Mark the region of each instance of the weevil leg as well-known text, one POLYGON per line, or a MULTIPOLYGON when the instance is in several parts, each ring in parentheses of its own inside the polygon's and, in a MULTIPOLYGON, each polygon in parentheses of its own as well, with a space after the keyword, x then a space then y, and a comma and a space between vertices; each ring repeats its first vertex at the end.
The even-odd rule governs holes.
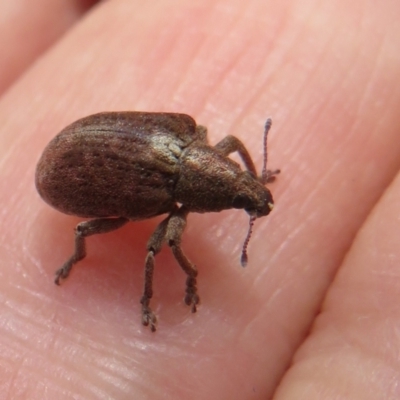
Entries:
POLYGON ((141 299, 142 309, 142 324, 146 326, 150 325, 151 332, 155 332, 157 319, 149 304, 153 294, 153 288, 152 288, 154 269, 154 259, 156 254, 160 252, 166 234, 168 222, 171 216, 169 216, 159 224, 149 240, 147 246, 148 253, 145 262, 145 269, 144 288, 143 295, 141 299))
POLYGON ((154 333, 156 326, 157 319, 150 307, 150 301, 153 295, 153 290, 152 286, 153 280, 155 255, 160 252, 162 245, 166 241, 179 264, 187 275, 185 303, 192 306, 191 308, 192 312, 196 312, 196 306, 200 301, 197 292, 197 269, 187 258, 182 251, 180 244, 182 235, 186 225, 186 218, 189 211, 183 206, 172 211, 169 216, 160 223, 150 238, 147 247, 148 252, 145 263, 145 278, 143 295, 141 299, 142 309, 142 324, 149 327, 154 333))
MULTIPOLYGON (((232 135, 228 135, 213 147, 223 155, 227 156, 237 151, 241 158, 247 170, 257 177, 257 175, 254 163, 249 153, 243 143, 239 139, 232 135)), ((276 177, 281 171, 277 169, 275 170, 263 170, 262 182, 266 183, 270 183, 275 181, 276 177)))
POLYGON ((61 279, 66 279, 68 276, 72 268, 75 264, 86 256, 86 247, 85 238, 92 235, 110 232, 119 228, 126 224, 129 220, 126 218, 121 217, 119 218, 101 218, 79 223, 75 229, 75 249, 74 253, 65 263, 61 268, 56 271, 55 276, 55 284, 59 285, 61 279))
POLYGON ((190 262, 181 249, 181 238, 186 225, 186 220, 189 210, 182 205, 175 213, 170 216, 165 237, 166 242, 170 247, 178 263, 187 276, 185 301, 186 305, 191 306, 191 310, 193 313, 197 310, 196 306, 200 301, 197 291, 197 280, 196 280, 198 272, 196 266, 190 262))
POLYGON ((257 174, 254 163, 249 153, 243 143, 239 139, 232 135, 228 135, 218 143, 214 147, 217 151, 221 153, 222 155, 227 156, 232 153, 237 152, 241 158, 247 170, 257 177, 257 174))
POLYGON ((278 169, 274 170, 266 170, 265 176, 263 179, 264 182, 266 183, 270 183, 275 181, 276 179, 276 175, 278 175, 281 171, 278 169))

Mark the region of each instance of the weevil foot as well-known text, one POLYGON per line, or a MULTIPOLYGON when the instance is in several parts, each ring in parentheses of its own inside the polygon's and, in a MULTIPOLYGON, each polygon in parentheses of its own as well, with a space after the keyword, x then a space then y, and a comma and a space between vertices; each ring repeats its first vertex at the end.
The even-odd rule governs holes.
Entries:
POLYGON ((142 313, 142 324, 145 326, 150 326, 151 331, 154 332, 156 331, 156 325, 157 319, 154 313, 152 312, 150 308, 144 308, 143 306, 142 313))
POLYGON ((196 306, 200 303, 200 299, 197 293, 197 283, 196 279, 197 271, 195 271, 192 276, 189 276, 186 281, 186 294, 184 300, 186 305, 191 306, 191 310, 193 314, 194 313, 198 310, 196 306))
POLYGON ((55 277, 54 282, 56 285, 60 285, 61 278, 63 280, 67 278, 69 274, 69 269, 65 268, 65 266, 63 266, 55 272, 55 277))
POLYGON ((271 183, 275 181, 276 179, 276 175, 278 175, 281 171, 278 169, 274 170, 267 170, 263 180, 266 183, 271 183))
POLYGON ((149 306, 149 299, 143 299, 142 297, 142 324, 145 326, 149 326, 152 332, 156 332, 156 326, 157 320, 156 316, 149 306))
POLYGON ((197 311, 197 306, 200 302, 200 299, 196 292, 188 292, 185 297, 184 300, 186 305, 191 306, 191 312, 194 313, 197 311))

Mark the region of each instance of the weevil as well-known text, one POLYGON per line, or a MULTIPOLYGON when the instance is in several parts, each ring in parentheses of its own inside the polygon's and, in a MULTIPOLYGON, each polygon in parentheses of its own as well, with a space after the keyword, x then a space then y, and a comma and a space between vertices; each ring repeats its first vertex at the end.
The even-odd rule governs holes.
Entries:
POLYGON ((56 209, 64 213, 90 219, 78 224, 75 229, 75 246, 74 253, 55 274, 55 281, 57 285, 70 274, 72 267, 86 256, 85 240, 89 236, 113 231, 132 221, 142 220, 164 214, 169 214, 157 227, 147 243, 147 251, 143 294, 141 299, 142 311, 142 323, 154 332, 156 328, 156 317, 150 306, 153 290, 152 285, 156 254, 160 252, 163 242, 170 247, 176 260, 187 276, 185 302, 195 312, 200 300, 197 291, 197 268, 184 254, 181 247, 181 240, 189 212, 203 213, 220 211, 233 208, 246 210, 250 217, 249 229, 243 246, 241 262, 244 267, 247 262, 247 247, 255 219, 268 215, 273 207, 273 198, 265 184, 274 180, 280 170, 267 171, 267 137, 271 124, 271 118, 266 121, 264 133, 264 158, 262 174, 258 177, 251 156, 242 142, 234 136, 227 136, 214 146, 208 144, 206 127, 197 124, 190 115, 173 113, 131 112, 103 112, 80 119, 63 129, 46 147, 38 163, 36 171, 36 187, 43 200, 56 209), (244 165, 245 169, 227 156, 234 152, 238 153, 244 165))

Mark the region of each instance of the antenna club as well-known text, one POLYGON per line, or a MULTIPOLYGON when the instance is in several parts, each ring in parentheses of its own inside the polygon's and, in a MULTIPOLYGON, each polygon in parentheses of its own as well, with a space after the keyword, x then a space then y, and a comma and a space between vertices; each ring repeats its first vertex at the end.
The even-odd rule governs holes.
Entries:
POLYGON ((272 120, 271 117, 268 117, 265 124, 265 130, 267 133, 270 129, 272 124, 272 120))

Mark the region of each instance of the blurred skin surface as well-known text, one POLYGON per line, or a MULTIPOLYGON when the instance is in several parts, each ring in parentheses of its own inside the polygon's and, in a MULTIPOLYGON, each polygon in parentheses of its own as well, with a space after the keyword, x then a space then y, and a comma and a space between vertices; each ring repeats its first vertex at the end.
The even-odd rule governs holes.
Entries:
POLYGON ((0 2, 2 54, 0 116, 0 399, 295 399, 400 399, 400 113, 400 45, 399 2, 298 0, 270 1, 152 1, 112 0, 89 7, 93 2, 59 2, 58 7, 47 7, 43 0, 33 13, 23 1, 18 12, 9 10, 9 2, 0 2), (239 136, 261 169, 263 124, 269 115, 274 120, 269 139, 269 167, 283 169, 276 182, 270 185, 276 205, 269 217, 257 220, 248 250, 249 262, 245 269, 239 265, 240 252, 249 221, 244 211, 232 210, 217 214, 190 214, 183 240, 183 250, 199 269, 198 285, 202 304, 194 316, 183 303, 185 277, 167 248, 156 258, 153 306, 160 320, 155 334, 140 325, 140 303, 146 242, 160 218, 125 225, 119 231, 88 238, 88 256, 59 288, 53 284, 53 273, 72 254, 74 226, 81 220, 52 210, 40 199, 34 187, 34 168, 46 143, 66 125, 93 112, 122 110, 185 112, 207 127, 212 145, 228 134, 239 136))

